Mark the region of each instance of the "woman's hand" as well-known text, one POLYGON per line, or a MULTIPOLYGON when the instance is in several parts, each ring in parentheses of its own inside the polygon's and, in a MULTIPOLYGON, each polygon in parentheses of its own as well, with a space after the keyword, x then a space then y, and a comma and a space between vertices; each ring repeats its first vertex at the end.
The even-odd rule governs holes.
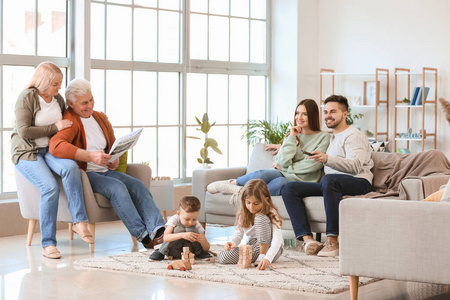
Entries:
POLYGON ((266 259, 264 259, 266 258, 262 259, 260 263, 258 264, 257 269, 260 270, 265 270, 270 264, 270 262, 266 259))
POLYGON ((266 151, 275 150, 272 154, 272 155, 276 155, 278 152, 281 146, 281 144, 267 144, 265 147, 265 149, 266 151))
POLYGON ((119 164, 119 159, 114 160, 116 161, 110 162, 108 163, 107 166, 109 170, 116 170, 119 164))
POLYGON ((295 126, 291 127, 290 135, 292 136, 296 136, 302 132, 302 127, 298 126, 295 126))
POLYGON ((273 164, 274 169, 276 169, 280 171, 282 171, 282 167, 278 164, 275 162, 273 164))
POLYGON ((72 126, 72 121, 68 120, 63 120, 65 119, 61 120, 60 120, 55 123, 56 127, 57 125, 58 131, 60 131, 64 129, 68 128, 72 126))
POLYGON ((227 242, 224 246, 224 250, 226 251, 230 251, 232 249, 237 247, 232 243, 230 242, 227 242))

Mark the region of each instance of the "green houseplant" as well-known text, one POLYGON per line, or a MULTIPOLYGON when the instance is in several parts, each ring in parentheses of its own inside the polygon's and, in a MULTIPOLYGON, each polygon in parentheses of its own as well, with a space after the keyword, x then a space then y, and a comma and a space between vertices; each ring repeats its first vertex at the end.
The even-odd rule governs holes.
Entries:
POLYGON ((352 124, 353 126, 354 120, 355 119, 361 119, 364 115, 360 113, 358 114, 353 114, 351 113, 351 109, 349 106, 348 110, 348 114, 346 120, 347 125, 351 126, 352 124))
POLYGON ((249 145, 254 145, 259 142, 263 142, 267 144, 279 144, 284 137, 289 133, 292 126, 292 122, 278 122, 278 120, 275 122, 264 120, 250 120, 247 124, 242 127, 248 127, 240 139, 246 138, 249 145))
MULTIPOLYGON (((200 151, 200 157, 196 159, 199 163, 204 165, 213 164, 209 157, 208 148, 212 149, 219 154, 222 155, 222 151, 218 148, 218 144, 216 140, 208 137, 208 133, 213 125, 214 126, 216 122, 212 124, 209 123, 208 115, 209 114, 205 113, 201 122, 196 116, 195 118, 200 127, 200 128, 195 129, 201 131, 205 134, 203 147, 200 151)), ((201 138, 193 136, 186 136, 189 138, 201 140, 201 138)))

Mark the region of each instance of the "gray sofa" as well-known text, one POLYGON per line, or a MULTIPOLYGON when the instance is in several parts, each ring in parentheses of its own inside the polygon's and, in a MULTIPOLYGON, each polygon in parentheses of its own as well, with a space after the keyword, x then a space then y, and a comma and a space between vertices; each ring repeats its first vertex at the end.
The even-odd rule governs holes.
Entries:
MULTIPOLYGON (((227 168, 215 169, 198 169, 193 172, 192 183, 192 193, 200 199, 201 203, 201 211, 199 217, 200 222, 207 223, 229 225, 234 225, 236 213, 238 209, 238 204, 230 204, 231 194, 216 193, 212 194, 207 191, 207 186, 213 182, 222 180, 233 179, 255 170, 267 168, 272 168, 272 153, 264 150, 264 144, 256 144, 251 155, 248 167, 227 168)), ((304 199, 312 231, 318 233, 325 232, 326 226, 326 220, 323 197, 308 197, 304 199)), ((423 182, 420 178, 403 179, 399 185, 406 199, 422 200, 425 196, 423 182)), ((387 160, 388 156, 394 154, 383 152, 373 152, 372 157, 374 164, 372 171, 376 180, 378 173, 382 177, 386 175, 386 171, 380 166, 384 160, 387 160)), ((277 206, 283 219, 283 229, 293 230, 290 219, 281 196, 276 196, 271 198, 277 206)), ((435 184, 439 186, 446 183, 450 176, 437 176, 435 184)))
MULTIPOLYGON (((358 276, 398 280, 450 285, 450 253, 449 249, 450 231, 450 202, 404 201, 379 199, 349 198, 342 201, 340 205, 340 273, 344 275, 350 275, 351 299, 356 300, 358 292, 358 276)), ((430 294, 426 295, 427 289, 425 285, 420 288, 421 299, 433 296, 433 286, 428 286, 430 294)), ((450 286, 447 286, 447 295, 435 299, 450 299, 450 286)))

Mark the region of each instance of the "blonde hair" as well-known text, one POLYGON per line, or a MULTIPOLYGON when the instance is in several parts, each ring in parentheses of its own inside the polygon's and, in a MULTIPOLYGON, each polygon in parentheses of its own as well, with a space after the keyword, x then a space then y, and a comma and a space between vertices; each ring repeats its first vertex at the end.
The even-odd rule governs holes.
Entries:
POLYGON ((254 225, 254 221, 255 215, 250 212, 247 208, 245 204, 246 199, 252 196, 258 200, 262 202, 262 208, 259 213, 263 214, 268 216, 272 224, 276 225, 280 229, 282 225, 282 219, 279 212, 277 208, 272 201, 270 193, 266 184, 263 180, 259 179, 255 179, 247 182, 241 191, 241 206, 236 219, 236 225, 242 228, 247 228, 254 225))
POLYGON ((51 84, 54 78, 58 75, 63 75, 63 74, 60 68, 52 62, 46 61, 39 64, 36 68, 32 78, 27 88, 36 88, 40 92, 45 91, 51 84))

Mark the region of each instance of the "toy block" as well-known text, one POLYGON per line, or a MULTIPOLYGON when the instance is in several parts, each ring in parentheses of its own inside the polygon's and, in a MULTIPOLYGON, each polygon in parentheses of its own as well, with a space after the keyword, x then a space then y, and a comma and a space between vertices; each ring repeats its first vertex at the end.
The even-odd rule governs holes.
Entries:
POLYGON ((243 245, 239 247, 239 260, 237 266, 239 268, 250 268, 252 265, 252 246, 250 245, 243 245))
POLYGON ((210 262, 213 263, 215 262, 215 260, 213 256, 211 259, 210 257, 210 262))
POLYGON ((168 256, 168 260, 173 260, 173 256, 168 256))

